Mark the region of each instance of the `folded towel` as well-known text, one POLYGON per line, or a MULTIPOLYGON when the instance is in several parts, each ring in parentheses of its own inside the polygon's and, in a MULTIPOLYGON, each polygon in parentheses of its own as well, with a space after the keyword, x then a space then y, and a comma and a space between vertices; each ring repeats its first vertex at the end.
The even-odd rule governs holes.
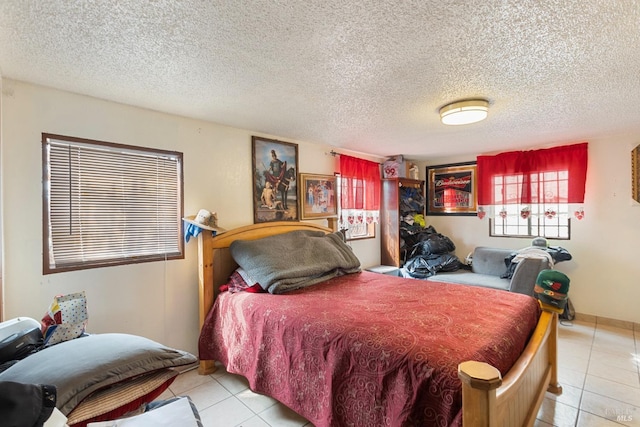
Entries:
MULTIPOLYGON (((191 237, 197 237, 203 230, 203 229, 193 224, 186 222, 184 222, 184 230, 185 242, 187 242, 188 243, 191 237)), ((211 231, 214 236, 216 235, 216 231, 211 231)))

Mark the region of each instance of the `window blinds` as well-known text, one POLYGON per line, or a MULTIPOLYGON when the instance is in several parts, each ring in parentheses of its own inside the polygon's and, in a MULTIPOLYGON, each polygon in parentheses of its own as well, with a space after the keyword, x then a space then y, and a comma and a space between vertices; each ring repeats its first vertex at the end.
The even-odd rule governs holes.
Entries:
POLYGON ((45 166, 44 194, 45 210, 45 273, 81 268, 182 257, 181 225, 182 209, 182 153, 142 149, 134 147, 54 136, 44 134, 43 139, 45 166))

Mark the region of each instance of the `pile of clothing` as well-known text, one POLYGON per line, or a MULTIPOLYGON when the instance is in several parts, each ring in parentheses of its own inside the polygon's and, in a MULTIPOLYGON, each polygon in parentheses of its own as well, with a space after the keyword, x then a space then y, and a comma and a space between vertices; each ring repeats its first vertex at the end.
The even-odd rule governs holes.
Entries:
POLYGON ((554 265, 559 262, 571 260, 572 256, 566 249, 559 246, 549 246, 547 239, 543 237, 537 237, 532 240, 531 246, 523 248, 512 253, 509 257, 505 258, 506 272, 500 277, 511 279, 512 277, 518 262, 525 258, 539 258, 546 259, 551 269, 553 269, 554 265))

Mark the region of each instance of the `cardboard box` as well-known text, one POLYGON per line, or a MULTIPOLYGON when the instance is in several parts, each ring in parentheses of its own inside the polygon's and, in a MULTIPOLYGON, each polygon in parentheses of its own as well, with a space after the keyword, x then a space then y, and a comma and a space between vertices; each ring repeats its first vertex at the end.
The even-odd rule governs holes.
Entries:
POLYGON ((402 154, 397 156, 393 156, 387 159, 383 164, 383 178, 407 178, 407 167, 406 163, 403 159, 402 154))

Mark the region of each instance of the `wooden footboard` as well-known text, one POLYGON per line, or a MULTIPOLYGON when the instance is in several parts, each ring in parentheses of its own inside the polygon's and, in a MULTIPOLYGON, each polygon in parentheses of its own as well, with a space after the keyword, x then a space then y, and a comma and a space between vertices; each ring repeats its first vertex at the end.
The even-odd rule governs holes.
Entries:
POLYGON ((463 427, 532 426, 547 390, 558 395, 563 391, 557 380, 557 339, 558 317, 557 313, 544 311, 532 336, 525 350, 509 372, 502 379, 498 370, 485 363, 473 361, 465 362, 459 365, 459 376, 463 385, 463 427))

